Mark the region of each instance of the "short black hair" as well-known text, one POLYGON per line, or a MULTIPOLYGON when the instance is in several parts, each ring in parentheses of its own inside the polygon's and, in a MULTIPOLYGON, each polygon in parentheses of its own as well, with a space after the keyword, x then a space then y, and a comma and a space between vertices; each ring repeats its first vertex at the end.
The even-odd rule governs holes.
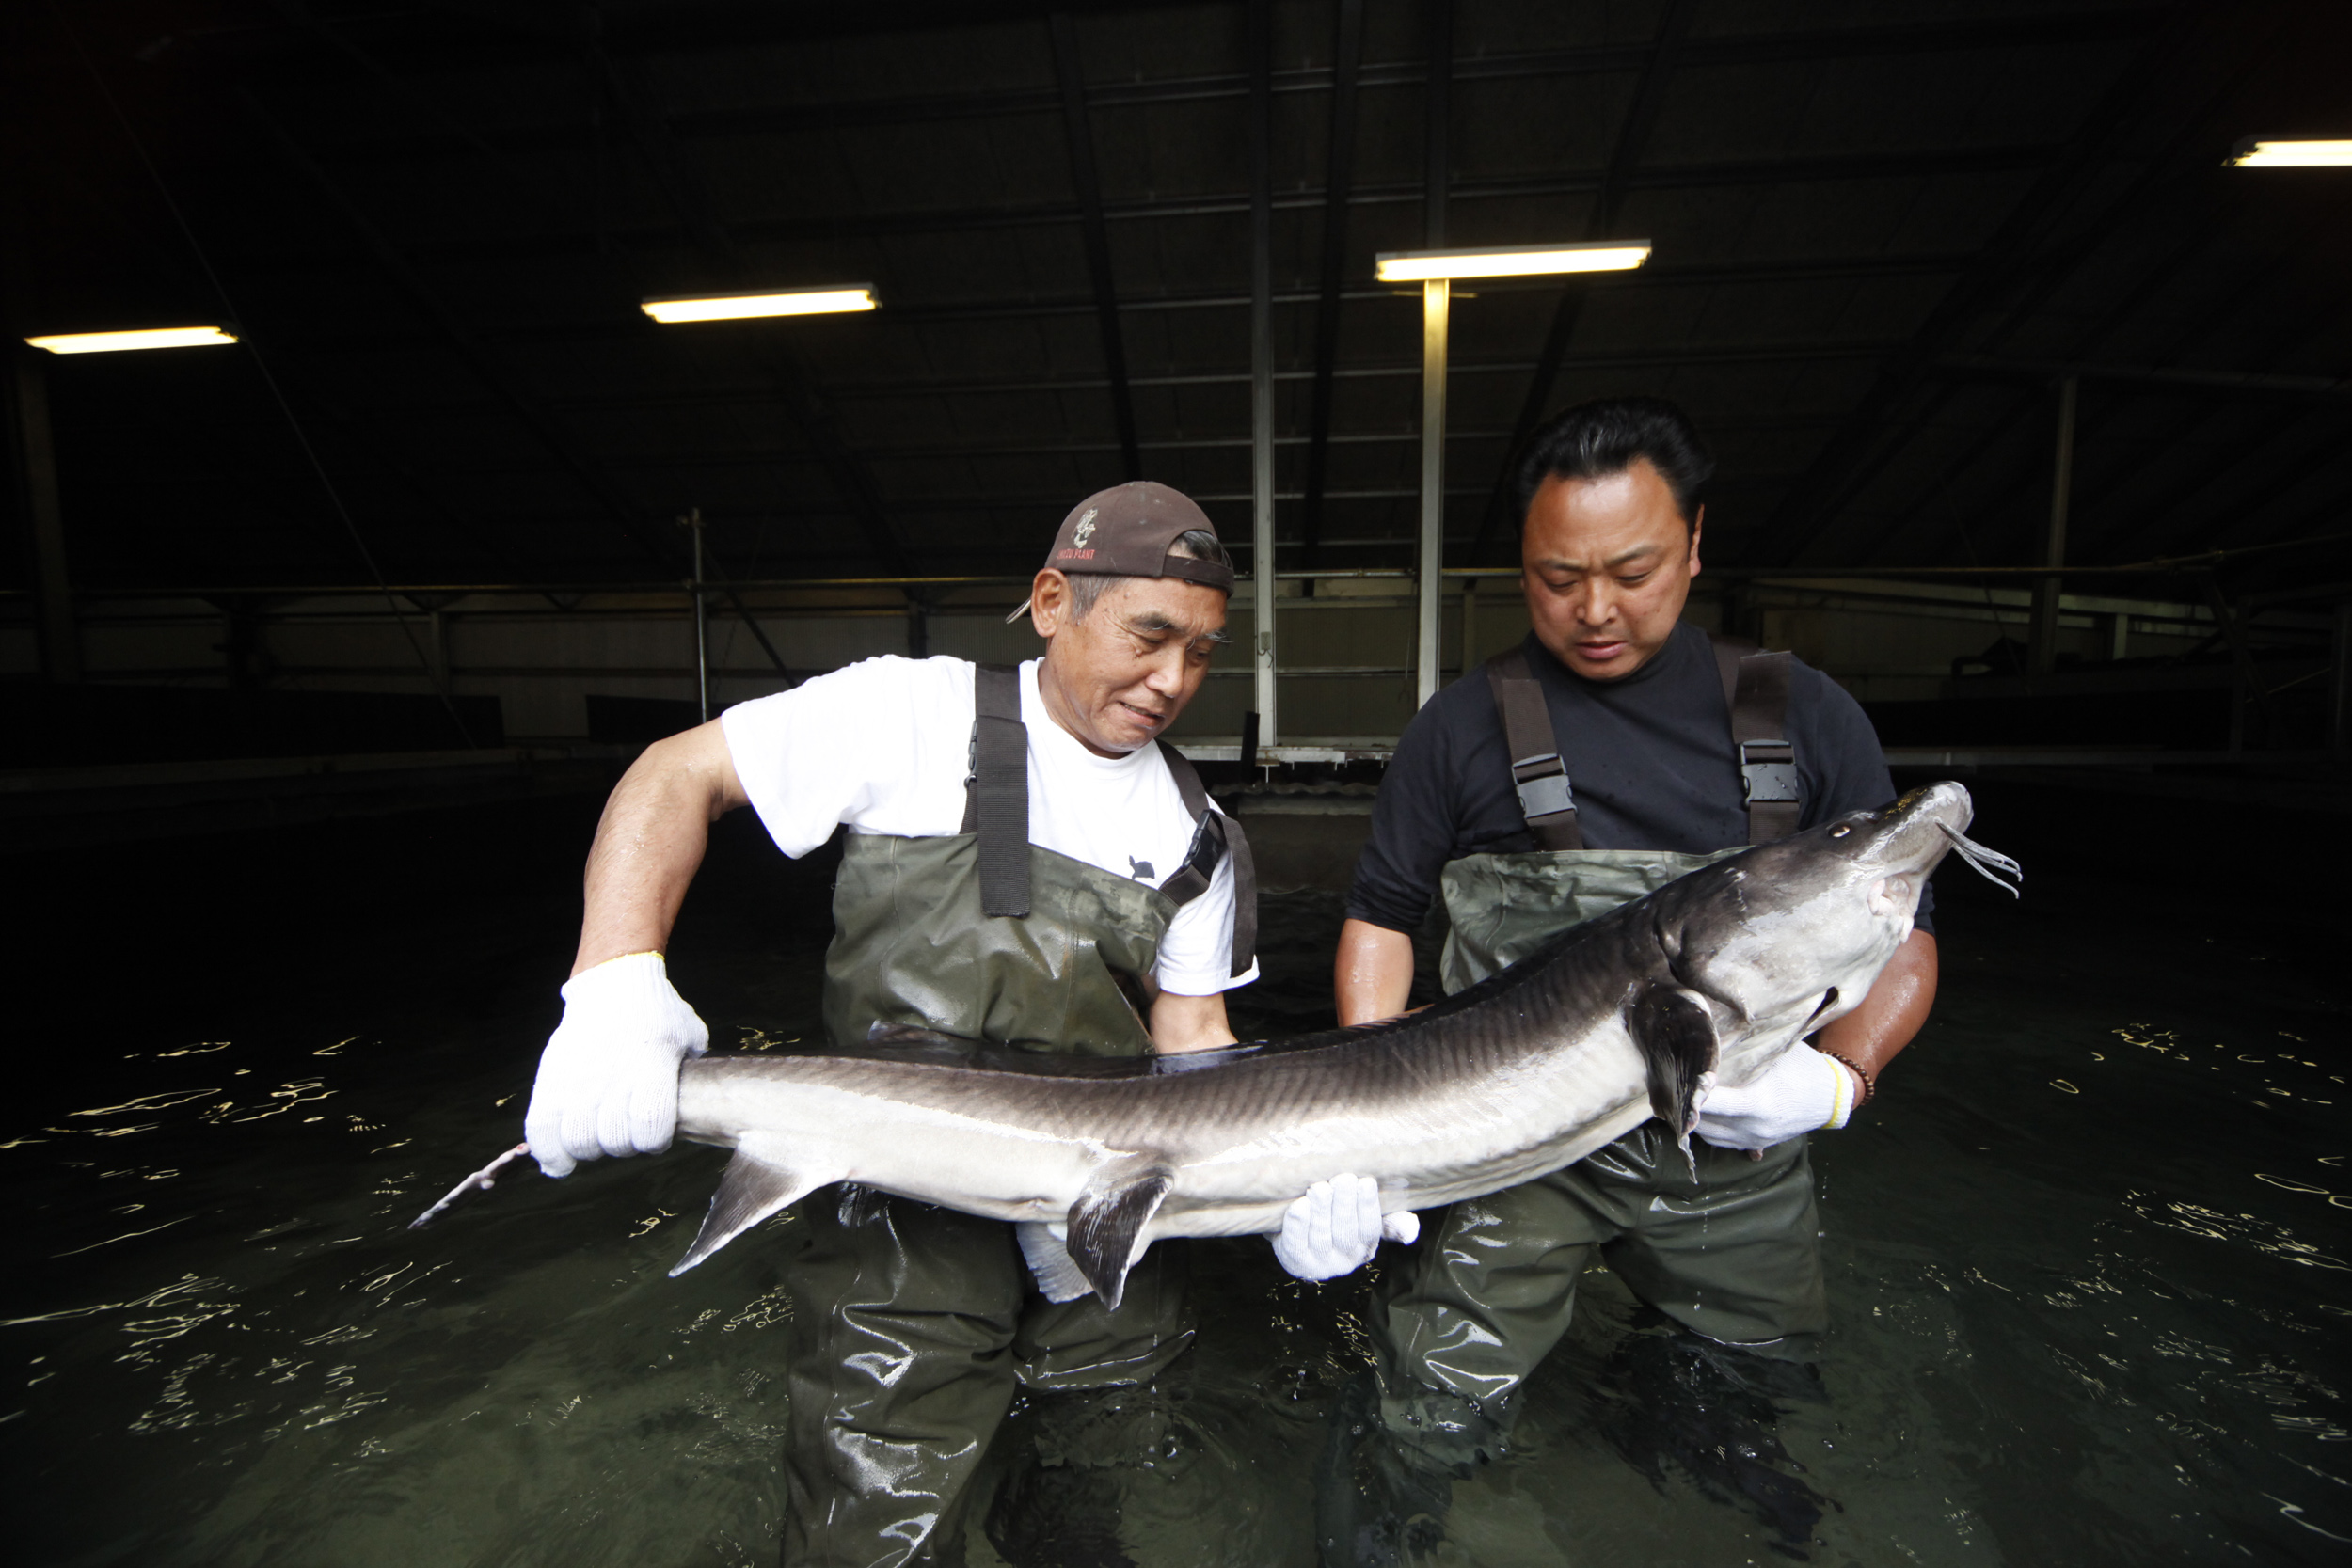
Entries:
POLYGON ((1657 469, 1673 495, 1677 513, 1687 524, 1692 523, 1716 464, 1712 453, 1680 406, 1662 397, 1639 396, 1595 400, 1573 406, 1544 425, 1532 439, 1516 475, 1517 513, 1522 526, 1537 491, 1549 478, 1598 479, 1625 472, 1638 460, 1645 459, 1657 469))

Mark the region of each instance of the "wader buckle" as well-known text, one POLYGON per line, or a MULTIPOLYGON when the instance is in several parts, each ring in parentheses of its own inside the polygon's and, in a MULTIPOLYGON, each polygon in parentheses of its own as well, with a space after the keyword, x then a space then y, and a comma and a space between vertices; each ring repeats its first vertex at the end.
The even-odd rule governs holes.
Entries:
POLYGON ((1784 739, 1742 741, 1740 747, 1744 800, 1747 804, 1797 803, 1801 798, 1792 744, 1784 739))
POLYGON ((1559 753, 1554 752, 1517 760, 1511 765, 1516 789, 1524 817, 1531 821, 1575 809, 1570 782, 1559 753))

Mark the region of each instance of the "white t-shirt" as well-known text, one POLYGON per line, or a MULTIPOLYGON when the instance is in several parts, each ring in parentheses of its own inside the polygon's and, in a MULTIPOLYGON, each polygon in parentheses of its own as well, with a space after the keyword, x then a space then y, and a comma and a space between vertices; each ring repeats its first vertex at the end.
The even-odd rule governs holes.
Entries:
MULTIPOLYGON (((973 663, 956 658, 881 657, 807 681, 797 689, 728 707, 721 721, 737 775, 774 843, 796 859, 825 842, 838 823, 859 832, 916 837, 954 835, 961 830, 976 706, 973 663)), ((1179 869, 1197 830, 1166 764, 1151 743, 1117 759, 1096 756, 1053 720, 1041 701, 1036 659, 1020 666, 1023 720, 1028 734, 1029 842, 1120 876, 1158 885, 1179 869)), ((1233 883, 1231 856, 1220 856, 1208 890, 1180 908, 1159 947, 1155 977, 1163 990, 1184 996, 1213 995, 1257 979, 1255 960, 1242 976, 1232 975, 1233 883)))

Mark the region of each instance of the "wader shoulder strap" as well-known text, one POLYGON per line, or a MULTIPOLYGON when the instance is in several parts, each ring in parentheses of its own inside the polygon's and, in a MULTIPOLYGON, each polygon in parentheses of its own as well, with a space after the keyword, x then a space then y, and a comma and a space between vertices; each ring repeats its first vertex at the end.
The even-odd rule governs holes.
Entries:
POLYGON ((1528 665, 1523 649, 1513 648, 1486 661, 1486 673, 1503 724, 1514 783, 1524 817, 1539 848, 1546 850, 1578 850, 1583 847, 1570 784, 1542 691, 1528 665))
POLYGON ((1233 869, 1233 935, 1231 974, 1243 975, 1254 958, 1257 929, 1257 893, 1252 854, 1241 823, 1215 810, 1194 767, 1178 751, 1162 741, 1155 743, 1178 788, 1184 806, 1197 822, 1196 833, 1182 866, 1160 884, 1160 890, 1181 907, 1207 891, 1219 852, 1231 854, 1233 869))
POLYGON ((976 710, 961 832, 977 833, 982 909, 988 916, 1027 917, 1031 911, 1030 861, 1028 829, 1026 732, 1022 721, 1019 673, 1013 666, 976 665, 976 710))
POLYGON ((1788 737, 1787 715, 1790 686, 1792 656, 1787 652, 1765 652, 1742 640, 1715 635, 1711 640, 1730 717, 1732 737, 1737 747, 1749 821, 1749 844, 1763 844, 1789 836, 1798 830, 1802 806, 1793 746, 1788 737))

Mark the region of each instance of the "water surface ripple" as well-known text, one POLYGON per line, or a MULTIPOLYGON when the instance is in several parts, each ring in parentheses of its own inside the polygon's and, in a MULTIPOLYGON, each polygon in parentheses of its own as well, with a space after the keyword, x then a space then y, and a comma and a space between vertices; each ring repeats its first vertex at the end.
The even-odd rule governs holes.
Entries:
MULTIPOLYGON (((217 986, 113 1003, 101 987, 55 1077, 0 1129, 18 1254, 0 1324, 14 1386, 0 1402, 18 1560, 58 1565, 681 1564, 771 1562, 779 1528, 787 1218, 672 1281, 722 1163, 705 1148, 588 1167, 561 1184, 520 1169, 419 1233, 402 1227, 458 1178, 512 1141, 575 917, 539 865, 420 915, 311 901, 237 933, 250 958, 217 986)), ((1929 1031, 1856 1128, 1817 1140, 1836 1325, 1820 1399, 1784 1401, 1776 1436, 1829 1507, 1804 1555, 1827 1563, 2340 1563, 2352 1538, 2352 1410, 2345 1399, 2352 1206, 2344 1012, 2317 964, 2254 928, 2209 936, 2092 880, 2038 872, 2023 909, 1944 880, 1946 992, 1929 1031)), ((1129 1555, 1147 1565, 1311 1562, 1310 1473, 1332 1392, 1364 1362, 1360 1285, 1299 1286, 1253 1241, 1196 1245, 1201 1343, 1158 1387, 1080 1407, 1020 1406, 1007 1449, 1100 1470, 1121 1497, 1129 1555)), ((1443 1562, 1711 1564, 1770 1560, 1772 1533, 1672 1465, 1645 1480, 1606 1437, 1612 1357, 1639 1313, 1597 1270, 1577 1328, 1532 1389, 1513 1456, 1460 1488, 1443 1562)), ((722 835, 744 863, 696 892, 676 969, 721 1040, 756 1049, 813 1034, 825 877, 722 835)), ((1337 895, 1299 890, 1269 901, 1267 981, 1244 1002, 1244 1022, 1284 1033, 1322 1023, 1337 895)), ((548 836, 547 865, 580 842, 577 812, 500 828, 548 836)))

